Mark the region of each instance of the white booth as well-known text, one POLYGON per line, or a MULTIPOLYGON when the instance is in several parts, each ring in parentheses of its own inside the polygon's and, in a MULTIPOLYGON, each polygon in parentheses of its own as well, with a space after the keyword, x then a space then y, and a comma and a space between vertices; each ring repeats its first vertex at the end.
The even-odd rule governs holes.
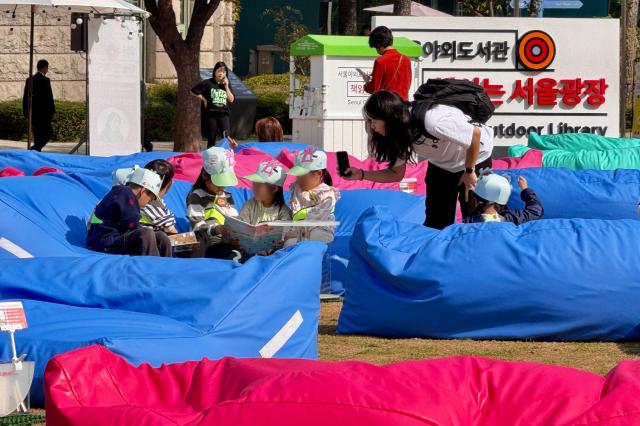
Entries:
MULTIPOLYGON (((350 36, 307 35, 291 45, 291 80, 289 107, 290 117, 293 122, 293 140, 320 147, 328 151, 346 151, 362 160, 368 156, 367 142, 362 109, 369 95, 364 90, 364 81, 358 69, 371 74, 374 61, 378 54, 368 44, 368 37, 350 36), (301 83, 296 74, 294 57, 310 57, 310 81, 306 84, 301 83)), ((421 45, 404 37, 395 37, 393 47, 412 59, 413 77, 411 93, 417 88, 419 73, 419 59, 422 55, 421 45)))

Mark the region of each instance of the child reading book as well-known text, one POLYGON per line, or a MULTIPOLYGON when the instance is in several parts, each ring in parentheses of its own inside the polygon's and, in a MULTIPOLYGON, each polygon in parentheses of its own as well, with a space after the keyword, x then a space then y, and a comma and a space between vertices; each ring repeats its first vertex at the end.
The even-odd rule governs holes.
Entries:
POLYGON ((169 191, 173 185, 174 171, 173 166, 166 160, 159 159, 152 161, 145 166, 145 169, 151 170, 158 174, 162 180, 162 184, 158 198, 150 202, 141 209, 141 225, 150 227, 156 231, 162 231, 169 235, 173 235, 178 233, 176 226, 176 216, 169 210, 164 202, 163 198, 169 191))
POLYGON ((242 253, 232 245, 226 236, 226 232, 224 228, 225 216, 236 217, 238 213, 232 195, 224 189, 228 186, 235 186, 238 182, 234 170, 235 160, 233 151, 218 147, 213 147, 203 152, 203 168, 187 197, 187 214, 193 230, 198 236, 202 243, 205 257, 212 258, 227 259, 241 261, 242 253))
MULTIPOLYGON (((253 183, 252 186, 254 196, 243 205, 238 218, 244 222, 254 226, 263 223, 292 220, 292 214, 284 199, 283 185, 286 178, 286 172, 284 166, 276 160, 260 163, 256 172, 244 177, 253 183)), ((268 255, 282 247, 282 241, 274 241, 273 246, 269 249, 258 251, 258 255, 268 255)))
MULTIPOLYGON (((327 163, 327 155, 323 152, 310 146, 297 154, 295 160, 295 166, 289 171, 290 175, 296 176, 296 182, 290 186, 291 198, 290 203, 293 213, 293 221, 335 221, 334 211, 336 204, 340 197, 339 191, 332 186, 332 178, 326 169, 327 163)), ((288 247, 301 241, 312 240, 329 243, 333 240, 335 229, 331 227, 300 227, 288 232, 284 246, 288 247)))
POLYGON ((142 227, 140 223, 141 208, 158 197, 162 183, 161 177, 153 171, 139 168, 130 175, 124 185, 115 185, 107 195, 97 205, 91 217, 87 235, 87 246, 94 251, 115 254, 142 255, 171 257, 172 253, 170 241, 165 233, 142 227))
POLYGON ((283 187, 286 176, 286 172, 284 166, 277 161, 261 162, 257 171, 253 174, 244 177, 252 183, 253 197, 244 204, 239 215, 239 219, 252 225, 256 225, 262 223, 280 221, 288 221, 292 220, 292 214, 284 199, 283 187))

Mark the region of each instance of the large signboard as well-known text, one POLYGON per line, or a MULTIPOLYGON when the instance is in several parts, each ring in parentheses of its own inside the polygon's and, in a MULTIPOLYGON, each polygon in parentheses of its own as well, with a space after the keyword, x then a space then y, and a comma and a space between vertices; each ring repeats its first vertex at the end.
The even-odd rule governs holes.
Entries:
POLYGON ((141 83, 140 60, 140 41, 138 35, 138 23, 134 21, 120 21, 113 19, 97 19, 89 20, 88 31, 89 79, 88 90, 89 112, 89 155, 104 156, 123 155, 141 151, 141 118, 140 99, 141 83))
POLYGON ((591 19, 438 17, 374 17, 373 26, 384 25, 392 29, 395 36, 405 36, 421 44, 424 53, 419 78, 421 83, 430 78, 463 78, 472 80, 484 86, 496 107, 496 113, 488 124, 493 126, 497 145, 509 145, 525 142, 528 134, 533 131, 541 134, 590 133, 606 136, 619 137, 619 22, 614 19, 591 19))

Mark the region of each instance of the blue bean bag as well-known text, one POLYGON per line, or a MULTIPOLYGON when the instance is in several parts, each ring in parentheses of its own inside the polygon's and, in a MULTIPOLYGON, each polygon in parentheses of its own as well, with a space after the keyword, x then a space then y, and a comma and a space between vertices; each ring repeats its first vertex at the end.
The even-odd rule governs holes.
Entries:
MULTIPOLYGON (((163 259, 96 254, 78 257, 19 259, 0 259, 0 299, 24 301, 29 328, 16 334, 18 352, 28 354, 27 359, 37 362, 32 396, 36 405, 43 402, 42 383, 44 367, 51 356, 95 343, 102 344, 136 364, 148 362, 154 365, 226 356, 257 357, 316 358, 321 262, 326 247, 319 243, 305 243, 266 258, 254 258, 241 266, 228 261, 204 259, 163 259)), ((0 333, 0 359, 10 359, 10 347, 6 333, 0 333)))
POLYGON ((534 169, 506 170, 499 170, 495 173, 510 177, 512 185, 512 194, 508 204, 510 208, 522 209, 524 205, 520 198, 520 190, 517 184, 518 176, 522 175, 527 179, 530 187, 535 190, 545 209, 544 219, 573 218, 598 219, 640 219, 636 212, 636 206, 640 198, 640 170, 615 170, 611 171, 577 170, 549 168, 536 168, 534 169))
POLYGON ((554 220, 531 222, 518 227, 508 223, 489 223, 473 225, 454 225, 440 232, 396 219, 386 207, 374 207, 365 212, 356 226, 352 239, 348 276, 345 283, 346 293, 337 332, 394 337, 500 339, 535 339, 561 341, 614 341, 640 338, 640 311, 633 301, 640 300, 640 263, 638 259, 638 243, 640 239, 640 220, 554 220))
POLYGON ((118 168, 131 167, 137 164, 142 167, 149 162, 156 159, 166 159, 177 154, 169 152, 159 152, 141 153, 124 156, 102 157, 91 157, 80 155, 76 155, 49 153, 44 153, 32 151, 0 150, 0 169, 11 166, 21 170, 29 175, 42 167, 53 167, 62 170, 66 173, 94 173, 97 171, 103 174, 110 176, 113 170, 118 168))

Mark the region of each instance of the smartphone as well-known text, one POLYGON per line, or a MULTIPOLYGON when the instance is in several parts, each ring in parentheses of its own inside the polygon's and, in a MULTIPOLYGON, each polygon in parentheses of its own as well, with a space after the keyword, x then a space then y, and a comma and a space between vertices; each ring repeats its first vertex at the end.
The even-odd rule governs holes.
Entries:
POLYGON ((339 172, 340 176, 350 176, 351 172, 347 173, 347 171, 350 167, 349 158, 348 153, 345 151, 338 151, 336 153, 338 165, 339 172))

